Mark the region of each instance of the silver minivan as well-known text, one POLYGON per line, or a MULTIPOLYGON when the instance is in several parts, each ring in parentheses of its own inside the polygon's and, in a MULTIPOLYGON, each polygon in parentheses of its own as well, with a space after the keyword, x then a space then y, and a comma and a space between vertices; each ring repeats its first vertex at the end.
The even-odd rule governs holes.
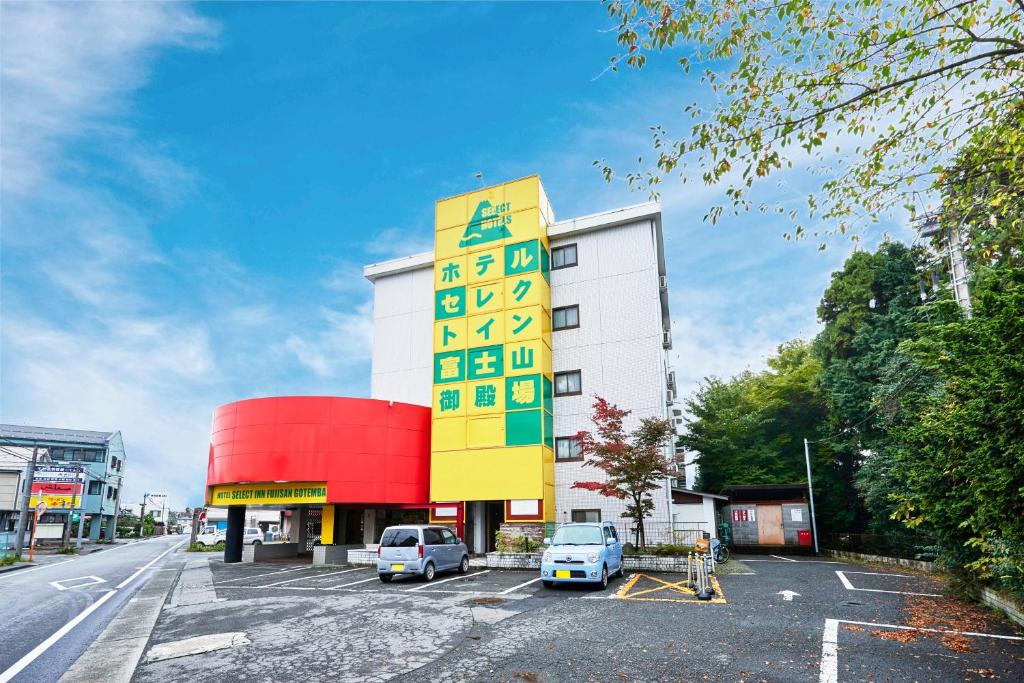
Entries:
POLYGON ((438 571, 455 570, 463 574, 469 570, 468 548, 449 528, 433 525, 402 525, 389 527, 383 532, 378 549, 378 574, 381 581, 387 583, 397 575, 416 575, 428 582, 432 580, 438 571))

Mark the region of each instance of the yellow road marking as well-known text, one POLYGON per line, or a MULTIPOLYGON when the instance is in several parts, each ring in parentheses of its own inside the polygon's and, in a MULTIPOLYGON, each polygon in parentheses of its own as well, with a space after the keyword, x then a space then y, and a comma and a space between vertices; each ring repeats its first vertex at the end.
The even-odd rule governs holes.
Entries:
POLYGON ((613 596, 618 599, 657 602, 672 602, 681 603, 708 602, 716 604, 726 604, 726 600, 716 577, 710 576, 711 585, 715 592, 715 596, 706 601, 696 600, 696 591, 683 586, 685 579, 676 582, 666 581, 658 577, 645 574, 637 573, 626 582, 613 596), (646 578, 663 585, 634 592, 630 591, 641 578, 646 578), (680 594, 686 598, 639 597, 663 591, 668 591, 680 594))

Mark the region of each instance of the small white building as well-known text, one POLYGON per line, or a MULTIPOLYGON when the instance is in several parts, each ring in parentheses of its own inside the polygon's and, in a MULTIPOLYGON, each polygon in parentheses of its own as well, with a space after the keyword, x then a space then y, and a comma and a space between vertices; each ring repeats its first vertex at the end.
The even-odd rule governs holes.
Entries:
POLYGON ((709 533, 711 538, 718 538, 718 508, 728 503, 728 496, 700 492, 677 486, 672 488, 672 521, 674 534, 677 543, 690 545, 704 533, 709 533))

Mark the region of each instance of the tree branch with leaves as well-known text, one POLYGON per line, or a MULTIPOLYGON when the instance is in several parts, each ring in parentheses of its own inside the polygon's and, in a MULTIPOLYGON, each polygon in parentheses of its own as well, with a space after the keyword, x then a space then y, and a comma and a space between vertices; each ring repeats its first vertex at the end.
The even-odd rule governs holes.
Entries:
MULTIPOLYGON (((627 173, 627 184, 656 196, 663 181, 670 177, 724 186, 726 201, 709 209, 704 219, 714 223, 726 213, 737 215, 753 210, 787 215, 793 226, 786 238, 806 235, 809 222, 822 222, 813 234, 857 233, 903 206, 913 213, 938 196, 950 181, 947 168, 954 152, 980 131, 1000 125, 999 159, 983 155, 959 159, 957 173, 998 177, 1008 193, 1024 185, 1024 139, 1019 125, 1024 114, 1024 1, 970 0, 945 5, 937 0, 909 0, 899 3, 876 0, 605 0, 606 9, 615 21, 621 52, 612 58, 610 68, 643 68, 652 52, 685 51, 677 60, 686 73, 700 67, 700 83, 711 90, 709 109, 693 101, 684 107, 690 129, 678 138, 659 126, 652 127, 654 165, 627 173), (810 158, 823 178, 820 188, 807 196, 805 212, 782 203, 753 205, 753 184, 810 158)), ((604 161, 594 162, 610 181, 615 171, 604 161)), ((997 206, 1009 200, 998 196, 987 198, 997 206)))
POLYGON ((674 462, 665 453, 665 447, 674 440, 674 427, 670 421, 656 418, 642 418, 638 427, 627 433, 623 422, 631 411, 621 409, 600 397, 595 397, 592 420, 596 428, 596 434, 583 430, 575 436, 586 466, 595 467, 606 474, 605 481, 578 481, 573 484, 573 488, 595 491, 602 495, 626 501, 626 511, 621 515, 634 521, 635 546, 646 548, 645 518, 651 514, 655 507, 651 492, 661 487, 665 479, 675 474, 674 462))

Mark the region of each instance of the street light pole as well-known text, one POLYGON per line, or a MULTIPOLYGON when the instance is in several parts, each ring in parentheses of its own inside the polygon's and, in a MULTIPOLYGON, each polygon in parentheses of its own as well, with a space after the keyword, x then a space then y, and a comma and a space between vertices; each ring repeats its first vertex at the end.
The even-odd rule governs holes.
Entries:
POLYGON ((813 488, 809 450, 809 442, 805 437, 804 441, 805 451, 805 457, 809 495, 811 522, 813 535, 815 554, 819 553, 817 528, 813 495, 813 488))

